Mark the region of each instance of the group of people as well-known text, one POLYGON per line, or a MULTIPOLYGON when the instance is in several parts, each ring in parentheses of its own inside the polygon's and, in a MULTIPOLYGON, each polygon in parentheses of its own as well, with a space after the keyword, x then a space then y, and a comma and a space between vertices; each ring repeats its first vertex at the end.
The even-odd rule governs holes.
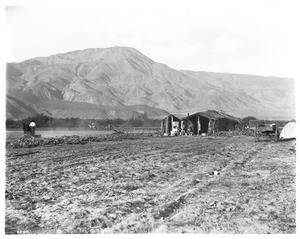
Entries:
POLYGON ((95 126, 94 122, 92 122, 86 126, 90 129, 97 129, 96 124, 95 126))
POLYGON ((187 129, 187 131, 177 126, 173 126, 172 130, 170 132, 170 136, 186 135, 192 135, 194 131, 193 127, 191 124, 187 129))

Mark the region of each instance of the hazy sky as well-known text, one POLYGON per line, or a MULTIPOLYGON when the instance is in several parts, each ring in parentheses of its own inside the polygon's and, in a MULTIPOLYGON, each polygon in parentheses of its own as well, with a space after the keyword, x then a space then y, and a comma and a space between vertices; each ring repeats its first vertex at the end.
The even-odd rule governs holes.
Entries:
POLYGON ((207 1, 192 1, 188 0, 180 1, 169 1, 163 0, 153 1, 116 1, 110 0, 93 2, 95 1, 80 1, 80 5, 69 2, 63 5, 58 2, 48 6, 33 4, 23 7, 5 7, 8 44, 6 58, 6 62, 18 62, 38 56, 45 56, 75 50, 90 48, 103 48, 113 46, 128 46, 133 47, 152 59, 179 70, 184 69, 201 71, 225 72, 294 77, 296 73, 295 48, 299 42, 299 38, 296 33, 298 24, 296 18, 299 14, 295 1, 279 1, 273 0, 247 1, 207 1))

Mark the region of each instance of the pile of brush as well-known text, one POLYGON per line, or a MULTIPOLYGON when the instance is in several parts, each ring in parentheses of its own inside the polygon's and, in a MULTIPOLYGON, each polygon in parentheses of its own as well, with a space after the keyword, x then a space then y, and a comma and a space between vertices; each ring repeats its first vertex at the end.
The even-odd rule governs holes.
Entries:
POLYGON ((84 144, 88 142, 93 142, 114 141, 129 140, 144 139, 148 137, 155 137, 159 135, 155 133, 114 133, 107 135, 89 136, 85 136, 81 137, 76 135, 70 136, 55 137, 45 138, 31 138, 11 139, 7 139, 6 144, 6 148, 11 148, 34 147, 46 145, 69 144, 84 144))

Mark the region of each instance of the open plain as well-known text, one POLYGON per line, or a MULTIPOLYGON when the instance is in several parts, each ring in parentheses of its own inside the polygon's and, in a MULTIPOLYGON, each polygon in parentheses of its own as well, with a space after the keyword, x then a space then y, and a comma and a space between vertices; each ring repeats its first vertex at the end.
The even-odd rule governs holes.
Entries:
POLYGON ((83 144, 69 144, 45 145, 34 147, 6 148, 6 208, 5 229, 7 234, 26 233, 34 234, 79 233, 266 233, 296 233, 296 203, 296 140, 275 142, 267 140, 256 142, 253 137, 240 135, 229 137, 209 137, 191 136, 169 137, 148 137, 140 139, 126 139, 117 141, 90 142, 83 144))

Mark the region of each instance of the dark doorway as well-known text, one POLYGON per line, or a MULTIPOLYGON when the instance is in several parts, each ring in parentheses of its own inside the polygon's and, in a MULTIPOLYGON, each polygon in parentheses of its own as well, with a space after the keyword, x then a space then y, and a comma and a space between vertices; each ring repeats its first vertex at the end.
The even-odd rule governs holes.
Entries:
POLYGON ((199 134, 206 133, 206 134, 208 133, 208 129, 209 119, 204 117, 200 117, 200 121, 201 127, 199 134))

